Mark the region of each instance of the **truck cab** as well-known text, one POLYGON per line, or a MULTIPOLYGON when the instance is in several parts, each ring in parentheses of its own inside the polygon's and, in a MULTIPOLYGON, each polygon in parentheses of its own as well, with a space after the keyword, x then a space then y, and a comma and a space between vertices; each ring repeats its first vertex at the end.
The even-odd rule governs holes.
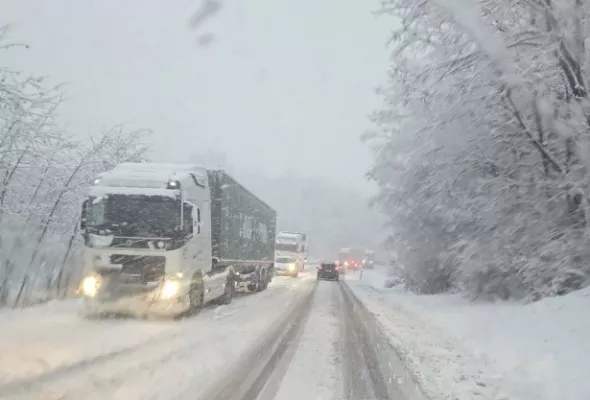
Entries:
POLYGON ((363 261, 363 267, 368 269, 372 269, 374 268, 375 256, 375 252, 372 250, 365 250, 365 253, 363 261))
POLYGON ((303 272, 307 258, 307 242, 306 244, 307 235, 299 232, 293 232, 281 231, 276 235, 275 254, 275 258, 284 257, 289 257, 294 259, 298 272, 303 272))
POLYGON ((85 244, 84 259, 86 274, 81 286, 82 293, 86 300, 87 310, 91 313, 122 312, 136 314, 156 313, 161 314, 180 314, 192 308, 196 309, 208 301, 226 296, 231 289, 231 268, 218 269, 212 256, 211 243, 211 201, 205 168, 193 165, 155 164, 129 164, 119 164, 115 169, 100 175, 89 190, 82 207, 81 230, 85 244))

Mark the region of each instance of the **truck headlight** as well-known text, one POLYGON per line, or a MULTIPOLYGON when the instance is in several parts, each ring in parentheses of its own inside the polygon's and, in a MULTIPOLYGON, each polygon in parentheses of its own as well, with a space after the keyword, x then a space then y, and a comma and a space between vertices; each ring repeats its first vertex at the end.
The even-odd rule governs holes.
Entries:
POLYGON ((165 281, 161 290, 161 294, 160 297, 164 299, 169 299, 175 297, 178 293, 180 288, 180 284, 178 281, 168 280, 166 281, 165 281))
POLYGON ((293 263, 291 263, 288 265, 288 269, 291 271, 295 269, 296 267, 297 266, 293 263))
POLYGON ((85 277, 82 282, 82 291, 85 296, 90 297, 95 297, 97 293, 99 285, 99 281, 97 277, 95 276, 90 275, 85 277))

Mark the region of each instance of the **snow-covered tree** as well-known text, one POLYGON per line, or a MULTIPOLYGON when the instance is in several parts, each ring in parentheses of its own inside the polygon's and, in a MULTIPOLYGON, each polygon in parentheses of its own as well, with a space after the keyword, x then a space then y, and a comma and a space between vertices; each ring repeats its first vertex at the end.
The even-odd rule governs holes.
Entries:
POLYGON ((383 12, 393 15, 399 27, 392 36, 392 61, 388 82, 381 90, 385 105, 372 116, 376 128, 365 137, 375 151, 375 163, 369 175, 381 188, 375 202, 388 216, 391 228, 390 245, 396 248, 406 280, 415 290, 430 292, 458 289, 476 297, 529 298, 561 294, 585 285, 590 271, 587 230, 590 117, 587 70, 589 58, 585 50, 590 4, 575 0, 532 0, 525 2, 498 0, 423 0, 387 0, 383 12))
MULTIPOLYGON (((124 161, 142 161, 146 151, 144 140, 147 131, 127 131, 120 127, 106 129, 97 137, 81 141, 76 139, 61 128, 56 120, 56 112, 62 101, 62 93, 59 87, 48 87, 43 80, 0 66, 0 305, 21 305, 47 297, 65 294, 75 283, 80 267, 79 252, 78 224, 84 188, 93 181, 97 173, 124 161)), ((8 54, 10 45, 4 45, 0 49, 8 54)), ((0 43, 4 38, 6 30, 0 30, 0 43)))

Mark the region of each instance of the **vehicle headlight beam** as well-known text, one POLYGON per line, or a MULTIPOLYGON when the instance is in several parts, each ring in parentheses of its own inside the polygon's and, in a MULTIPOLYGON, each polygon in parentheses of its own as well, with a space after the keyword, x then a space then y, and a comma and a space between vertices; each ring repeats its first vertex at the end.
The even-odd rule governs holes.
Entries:
POLYGON ((90 297, 95 297, 97 293, 98 289, 100 283, 98 278, 95 276, 91 275, 85 277, 82 282, 82 291, 85 296, 90 297))
POLYGON ((180 282, 172 280, 168 280, 166 281, 165 281, 162 287, 160 297, 163 299, 169 299, 174 297, 179 293, 180 287, 180 282))

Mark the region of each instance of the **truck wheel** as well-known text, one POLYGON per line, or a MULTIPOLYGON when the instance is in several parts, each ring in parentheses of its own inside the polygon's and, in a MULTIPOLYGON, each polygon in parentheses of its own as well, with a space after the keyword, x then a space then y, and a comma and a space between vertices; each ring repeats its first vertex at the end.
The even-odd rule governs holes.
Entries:
POLYGON ((192 284, 189 293, 189 297, 190 307, 189 311, 191 314, 195 314, 199 312, 203 308, 204 304, 204 292, 202 284, 203 283, 197 282, 192 284))
POLYGON ((272 277, 271 273, 267 270, 265 270, 263 284, 262 290, 266 290, 268 287, 271 281, 272 277))
POLYGON ((258 279, 256 287, 256 292, 260 292, 264 290, 265 289, 264 284, 264 283, 266 279, 266 272, 261 270, 258 275, 258 279))
POLYGON ((221 299, 221 304, 225 304, 226 305, 231 303, 235 293, 235 281, 233 277, 232 275, 232 277, 228 277, 225 287, 224 294, 221 299))
POLYGON ((257 285, 255 284, 249 284, 248 286, 247 284, 247 289, 251 292, 252 292, 256 291, 257 285))

